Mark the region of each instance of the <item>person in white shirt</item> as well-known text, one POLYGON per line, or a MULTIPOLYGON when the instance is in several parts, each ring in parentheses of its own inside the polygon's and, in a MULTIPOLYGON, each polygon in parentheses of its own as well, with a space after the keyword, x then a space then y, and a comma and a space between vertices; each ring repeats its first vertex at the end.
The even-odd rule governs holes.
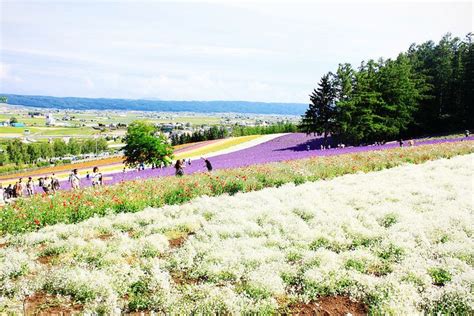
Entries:
POLYGON ((98 167, 94 167, 93 170, 93 172, 91 176, 92 181, 92 185, 95 187, 96 186, 101 186, 102 184, 102 175, 103 174, 99 173, 99 169, 98 167))
POLYGON ((78 174, 78 170, 76 169, 74 169, 71 173, 69 177, 69 181, 71 185, 71 188, 75 190, 80 188, 80 179, 78 174))

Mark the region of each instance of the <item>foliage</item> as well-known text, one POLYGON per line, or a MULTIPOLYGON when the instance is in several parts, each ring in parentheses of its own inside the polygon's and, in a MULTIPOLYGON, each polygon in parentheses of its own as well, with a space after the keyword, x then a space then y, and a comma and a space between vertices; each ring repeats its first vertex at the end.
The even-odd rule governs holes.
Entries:
POLYGON ((230 135, 234 137, 257 135, 261 135, 283 133, 292 133, 298 130, 297 126, 289 122, 279 122, 275 124, 258 126, 233 126, 230 134, 227 128, 214 126, 205 131, 196 131, 190 134, 183 133, 182 135, 172 134, 170 138, 173 146, 192 142, 196 142, 208 140, 222 139, 227 137, 230 135))
POLYGON ((302 119, 302 129, 308 134, 312 133, 317 134, 322 134, 324 138, 324 146, 327 146, 327 138, 330 133, 334 132, 336 120, 336 109, 335 105, 336 97, 336 93, 333 76, 330 72, 322 77, 318 88, 314 90, 310 97, 311 102, 308 109, 302 119))
POLYGON ((19 139, 9 140, 4 144, 5 149, 0 155, 0 166, 6 165, 9 163, 13 163, 17 166, 21 166, 24 164, 30 164, 31 167, 39 163, 41 158, 43 160, 48 160, 52 158, 61 158, 70 155, 74 155, 96 153, 107 151, 108 147, 107 141, 103 138, 82 140, 71 139, 67 145, 64 140, 55 138, 52 143, 47 142, 35 143, 24 143, 19 139))
POLYGON ((129 125, 126 135, 124 139, 125 145, 124 149, 125 162, 126 164, 134 167, 140 164, 169 165, 173 156, 173 147, 168 143, 168 139, 162 134, 158 130, 153 124, 140 121, 135 121, 129 125))
POLYGON ((239 137, 239 136, 258 135, 274 134, 283 133, 293 133, 298 131, 297 126, 289 122, 280 122, 271 125, 263 126, 234 126, 232 132, 232 136, 239 137))
MULTIPOLYGON (((398 148, 386 150, 297 160, 251 166, 242 168, 218 170, 211 174, 198 173, 180 178, 173 177, 144 179, 120 183, 116 185, 98 188, 89 188, 79 191, 61 191, 51 196, 41 195, 18 199, 14 205, 6 205, 0 213, 0 233, 18 233, 35 230, 41 227, 58 223, 76 223, 94 216, 103 216, 110 213, 133 212, 139 211, 148 206, 161 206, 167 204, 180 204, 202 195, 214 196, 226 193, 232 194, 260 190, 267 187, 278 187, 285 183, 296 182, 300 183, 331 178, 345 174, 374 171, 393 167, 407 163, 420 163, 433 159, 450 157, 474 152, 473 142, 459 142, 406 148, 398 148)), ((390 247, 380 256, 390 258, 400 256, 390 247)), ((394 223, 390 218, 381 220, 387 227, 394 223)))
POLYGON ((302 119, 302 124, 307 132, 329 133, 336 137, 339 142, 354 144, 381 142, 397 138, 410 138, 422 135, 437 133, 445 133, 474 128, 474 45, 472 41, 472 34, 467 34, 465 41, 447 34, 436 44, 431 41, 418 45, 412 44, 407 52, 400 53, 397 58, 383 60, 362 62, 358 69, 353 69, 350 64, 340 64, 335 74, 324 75, 317 90, 311 95, 311 104, 302 119), (331 91, 337 92, 333 98, 331 91), (334 100, 334 107, 329 106, 334 100))
POLYGON ((228 135, 228 130, 224 127, 211 126, 208 130, 198 130, 191 133, 192 134, 183 133, 179 135, 173 133, 170 138, 172 146, 183 144, 202 141, 220 139, 226 138, 229 134, 228 135))
POLYGON ((451 273, 448 271, 442 268, 432 268, 428 271, 433 280, 433 284, 441 286, 445 285, 447 282, 451 281, 452 277, 451 273))

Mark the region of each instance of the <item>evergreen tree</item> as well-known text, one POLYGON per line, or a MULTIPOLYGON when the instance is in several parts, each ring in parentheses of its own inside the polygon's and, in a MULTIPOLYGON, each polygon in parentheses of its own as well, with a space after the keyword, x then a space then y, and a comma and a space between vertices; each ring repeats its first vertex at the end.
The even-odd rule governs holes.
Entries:
POLYGON ((305 114, 302 118, 302 122, 301 126, 302 130, 308 134, 312 133, 315 134, 323 134, 324 145, 327 146, 327 138, 329 134, 333 132, 335 128, 336 114, 335 104, 336 98, 336 93, 333 80, 333 76, 330 72, 322 77, 318 87, 310 96, 310 102, 309 107, 305 114))

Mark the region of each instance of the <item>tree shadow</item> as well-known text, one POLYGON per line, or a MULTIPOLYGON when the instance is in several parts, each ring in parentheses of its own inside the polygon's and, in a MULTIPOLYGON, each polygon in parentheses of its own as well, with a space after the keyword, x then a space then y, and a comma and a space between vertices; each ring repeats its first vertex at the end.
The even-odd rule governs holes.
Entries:
MULTIPOLYGON (((323 138, 321 137, 316 137, 314 138, 301 143, 294 146, 283 148, 278 149, 275 151, 288 151, 299 152, 308 151, 308 145, 309 147, 309 151, 318 150, 320 150, 322 145, 323 145, 323 138)), ((327 144, 331 146, 331 148, 335 148, 335 143, 331 137, 327 137, 327 144)))

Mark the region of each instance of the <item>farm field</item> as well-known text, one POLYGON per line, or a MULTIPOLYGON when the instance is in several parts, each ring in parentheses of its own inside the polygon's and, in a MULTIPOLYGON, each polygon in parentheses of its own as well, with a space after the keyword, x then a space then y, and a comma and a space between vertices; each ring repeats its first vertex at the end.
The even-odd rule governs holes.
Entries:
POLYGON ((39 136, 87 136, 85 137, 101 133, 99 131, 91 128, 83 127, 46 127, 0 127, 0 134, 6 134, 18 137, 24 135, 24 130, 30 130, 30 135, 39 136))
MULTIPOLYGON (((110 314, 138 310, 172 314, 209 313, 297 313, 303 311, 331 312, 338 303, 344 302, 353 315, 372 313, 410 315, 424 313, 468 315, 474 312, 472 285, 474 275, 473 264, 473 190, 472 186, 474 154, 470 154, 416 165, 406 165, 367 174, 360 172, 326 181, 317 181, 298 185, 288 184, 251 193, 238 193, 234 196, 200 197, 186 204, 147 209, 137 213, 125 213, 90 219, 74 225, 55 225, 29 233, 4 236, 0 241, 1 310, 5 312, 92 311, 110 314)), ((403 156, 420 150, 419 159, 440 147, 467 146, 457 143, 410 148, 403 156)), ((356 165, 366 166, 358 156, 350 156, 356 165)), ((388 155, 384 152, 361 153, 356 155, 388 155)), ((402 156, 401 149, 395 149, 391 158, 402 156)), ((342 159, 337 156, 316 159, 342 159)))

